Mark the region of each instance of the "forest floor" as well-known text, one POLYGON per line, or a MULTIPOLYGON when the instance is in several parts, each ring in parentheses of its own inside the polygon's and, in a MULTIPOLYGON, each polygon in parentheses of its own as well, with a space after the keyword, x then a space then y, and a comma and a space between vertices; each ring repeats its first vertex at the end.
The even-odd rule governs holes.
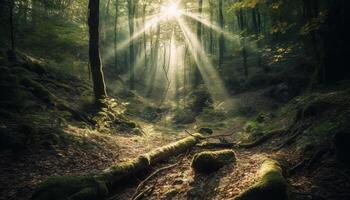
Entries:
MULTIPOLYGON (((328 112, 320 113, 319 109, 315 111, 321 120, 312 119, 315 125, 313 129, 306 129, 311 132, 317 128, 317 132, 326 131, 333 127, 333 121, 328 123, 331 111, 335 115, 344 116, 349 120, 350 107, 349 103, 350 93, 348 89, 327 90, 317 93, 313 96, 307 95, 288 104, 282 103, 266 95, 271 88, 257 89, 248 90, 232 96, 232 110, 241 110, 242 114, 226 115, 217 119, 206 112, 199 115, 195 123, 184 125, 174 125, 165 114, 158 122, 145 121, 136 116, 128 115, 128 118, 137 124, 142 133, 136 133, 126 130, 121 131, 113 128, 96 128, 75 119, 64 111, 58 111, 57 106, 49 107, 31 87, 30 91, 35 95, 30 96, 34 108, 25 115, 6 117, 6 109, 1 107, 1 132, 8 131, 21 132, 17 124, 27 120, 34 121, 38 130, 34 139, 30 135, 24 144, 9 141, 13 145, 0 151, 0 199, 7 200, 14 200, 29 199, 37 187, 50 176, 75 175, 84 175, 102 170, 116 164, 138 156, 153 149, 160 147, 188 136, 185 130, 193 132, 199 127, 211 127, 214 131, 214 135, 232 133, 232 136, 215 139, 209 139, 208 142, 232 142, 236 143, 249 141, 259 136, 261 129, 289 129, 294 118, 291 113, 297 113, 300 105, 310 104, 310 99, 334 99, 340 99, 341 111, 332 109, 328 112), (263 112, 264 119, 261 123, 256 120, 263 112), (56 125, 56 121, 64 121, 63 125, 56 125), (27 140, 33 140, 30 144, 27 140)), ((349 199, 350 183, 350 171, 335 161, 331 150, 313 160, 315 152, 308 156, 305 149, 310 148, 302 138, 278 150, 275 149, 290 137, 287 133, 283 135, 276 135, 263 144, 249 149, 240 148, 234 149, 237 159, 235 163, 224 167, 218 171, 208 175, 195 174, 190 165, 191 161, 194 154, 204 150, 197 147, 186 153, 169 159, 154 166, 151 171, 177 163, 175 167, 159 173, 146 182, 145 188, 151 188, 151 192, 147 193, 145 199, 231 199, 256 182, 256 173, 265 159, 273 157, 284 158, 287 170, 304 160, 313 165, 302 168, 292 175, 287 176, 288 185, 295 191, 301 191, 290 195, 292 199, 334 199, 341 200, 349 199)), ((70 102, 80 102, 86 88, 78 92, 72 88, 79 88, 88 83, 70 77, 63 79, 57 75, 38 76, 38 71, 31 68, 25 68, 22 63, 7 63, 2 61, 1 71, 9 71, 13 75, 21 74, 41 84, 52 94, 78 110, 86 105, 76 105, 70 102)), ((147 175, 143 175, 122 185, 109 200, 130 199, 133 195, 137 186, 147 175)), ((312 145, 316 152, 324 144, 318 145, 313 141, 312 145)), ((311 139, 316 141, 319 137, 311 135, 311 139)), ((322 112, 329 110, 323 107, 322 112)), ((24 89, 22 85, 18 88, 24 89)))

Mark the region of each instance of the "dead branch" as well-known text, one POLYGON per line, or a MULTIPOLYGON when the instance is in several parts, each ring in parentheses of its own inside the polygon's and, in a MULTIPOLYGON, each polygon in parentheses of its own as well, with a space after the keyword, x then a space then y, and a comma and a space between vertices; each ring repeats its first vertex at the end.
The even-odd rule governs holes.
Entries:
POLYGON ((150 186, 152 187, 148 187, 137 195, 138 196, 132 197, 132 200, 137 200, 141 199, 146 196, 146 195, 150 193, 154 190, 154 186, 150 186))

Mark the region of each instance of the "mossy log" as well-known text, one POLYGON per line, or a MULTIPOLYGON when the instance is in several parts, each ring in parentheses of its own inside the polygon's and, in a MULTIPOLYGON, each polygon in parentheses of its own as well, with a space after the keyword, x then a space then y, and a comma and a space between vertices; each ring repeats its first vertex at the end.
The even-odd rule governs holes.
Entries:
POLYGON ((202 173, 210 173, 216 171, 226 165, 234 162, 236 159, 234 151, 230 150, 222 150, 218 151, 206 151, 196 154, 193 159, 191 165, 195 172, 202 173))
POLYGON ((54 177, 50 178, 42 184, 32 197, 33 200, 60 200, 64 199, 75 200, 86 200, 105 199, 117 183, 122 180, 132 176, 146 169, 160 161, 172 156, 182 153, 196 145, 199 140, 195 137, 190 136, 181 140, 157 149, 143 155, 141 155, 135 159, 128 162, 121 163, 111 167, 99 173, 85 176, 73 177, 54 177))
POLYGON ((236 200, 262 200, 266 199, 271 200, 288 200, 287 189, 287 184, 283 176, 282 171, 281 165, 276 161, 271 159, 267 159, 262 165, 258 173, 259 179, 257 183, 249 188, 238 196, 233 199, 236 200))

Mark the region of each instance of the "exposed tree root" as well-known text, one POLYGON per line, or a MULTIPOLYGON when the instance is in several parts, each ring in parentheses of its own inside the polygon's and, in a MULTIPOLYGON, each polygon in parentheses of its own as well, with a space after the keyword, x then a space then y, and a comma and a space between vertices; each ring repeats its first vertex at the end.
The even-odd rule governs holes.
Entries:
POLYGON ((50 178, 45 182, 41 186, 35 193, 32 198, 34 200, 59 200, 63 199, 80 200, 100 199, 104 199, 108 196, 115 185, 121 180, 132 176, 146 169, 160 161, 172 156, 182 153, 196 145, 199 140, 197 135, 193 135, 197 137, 190 136, 178 141, 154 150, 128 162, 121 163, 111 167, 99 173, 85 176, 75 177, 56 177, 50 178))
MULTIPOLYGON (((246 143, 240 143, 242 144, 236 143, 202 143, 197 145, 197 147, 209 149, 220 148, 232 148, 236 147, 241 148, 252 148, 262 144, 271 138, 277 135, 281 134, 285 132, 285 129, 277 129, 279 130, 274 130, 266 134, 252 142, 246 143)), ((222 137, 222 135, 217 136, 220 137, 222 137)), ((226 136, 228 135, 223 135, 226 136)))
MULTIPOLYGON (((303 132, 308 126, 309 128, 309 124, 305 124, 295 129, 293 130, 295 131, 287 131, 292 133, 292 135, 288 138, 281 144, 275 148, 273 149, 276 151, 277 151, 283 148, 288 145, 292 144, 303 132)), ((295 127, 297 125, 294 125, 291 127, 295 127)))
POLYGON ((282 174, 282 169, 279 163, 274 160, 269 159, 264 162, 259 171, 258 174, 259 179, 257 183, 249 188, 238 196, 233 199, 236 200, 258 200, 262 199, 277 200, 284 200, 288 199, 287 190, 287 184, 282 174))
POLYGON ((250 148, 260 145, 265 142, 271 138, 276 135, 279 135, 285 132, 285 129, 277 129, 279 130, 274 130, 270 132, 263 135, 263 136, 252 142, 248 143, 237 144, 238 147, 241 148, 250 148))

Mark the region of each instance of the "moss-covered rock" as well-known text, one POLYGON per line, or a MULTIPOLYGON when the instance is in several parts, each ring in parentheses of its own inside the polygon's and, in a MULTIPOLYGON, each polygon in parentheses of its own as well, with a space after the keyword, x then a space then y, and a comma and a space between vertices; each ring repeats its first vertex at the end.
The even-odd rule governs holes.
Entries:
POLYGON ((288 200, 287 189, 287 184, 284 178, 282 173, 282 169, 280 165, 277 161, 271 159, 267 159, 262 165, 258 173, 258 182, 254 185, 249 188, 238 196, 233 199, 236 200, 260 200, 264 199, 273 200, 288 200))
POLYGON ((222 150, 218 151, 207 151, 196 154, 193 159, 191 165, 195 172, 202 173, 210 173, 216 171, 226 165, 234 162, 236 159, 234 151, 230 150, 222 150))

